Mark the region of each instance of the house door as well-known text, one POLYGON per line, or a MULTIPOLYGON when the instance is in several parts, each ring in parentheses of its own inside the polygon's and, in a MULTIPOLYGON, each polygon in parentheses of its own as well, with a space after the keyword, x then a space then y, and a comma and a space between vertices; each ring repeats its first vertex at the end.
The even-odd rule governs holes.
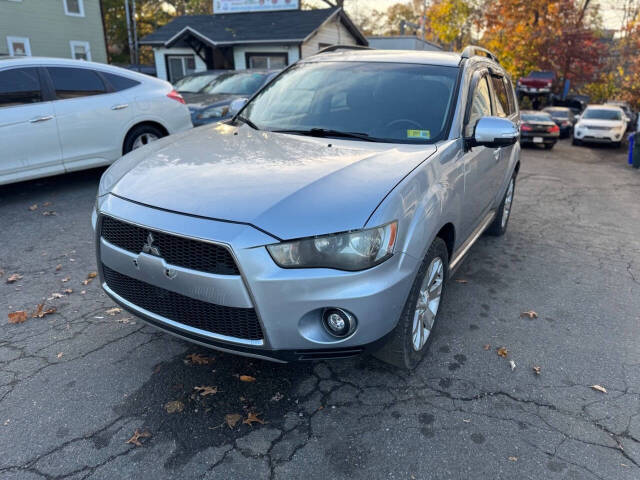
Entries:
POLYGON ((194 55, 166 55, 167 73, 169 82, 174 83, 187 75, 195 72, 195 59, 194 55))

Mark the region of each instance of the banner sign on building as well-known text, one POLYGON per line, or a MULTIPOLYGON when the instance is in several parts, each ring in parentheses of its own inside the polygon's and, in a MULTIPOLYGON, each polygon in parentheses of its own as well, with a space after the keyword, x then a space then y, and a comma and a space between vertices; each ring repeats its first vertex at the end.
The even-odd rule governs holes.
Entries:
POLYGON ((271 11, 282 10, 292 10, 299 9, 300 5, 300 0, 213 0, 213 10, 214 14, 234 13, 245 12, 271 11))

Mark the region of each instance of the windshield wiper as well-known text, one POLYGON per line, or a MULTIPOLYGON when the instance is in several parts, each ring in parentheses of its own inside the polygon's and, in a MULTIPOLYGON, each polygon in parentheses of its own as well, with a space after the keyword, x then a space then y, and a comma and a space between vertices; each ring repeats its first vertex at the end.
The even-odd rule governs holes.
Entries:
POLYGON ((241 115, 238 115, 234 118, 248 125, 252 128, 256 130, 260 130, 252 121, 245 117, 241 115))
POLYGON ((336 130, 320 128, 312 128, 308 130, 285 129, 283 130, 272 130, 273 132, 280 133, 289 133, 307 135, 317 137, 332 137, 351 138, 355 138, 367 141, 375 142, 382 141, 365 133, 355 132, 348 132, 336 130))

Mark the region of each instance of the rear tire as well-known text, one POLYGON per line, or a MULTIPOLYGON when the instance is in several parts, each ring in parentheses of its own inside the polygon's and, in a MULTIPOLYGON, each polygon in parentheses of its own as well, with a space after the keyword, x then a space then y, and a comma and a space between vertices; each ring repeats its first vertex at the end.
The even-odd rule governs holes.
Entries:
POLYGON ((151 142, 166 136, 166 135, 160 128, 147 124, 143 124, 137 126, 130 130, 125 139, 123 146, 123 155, 128 153, 135 149, 145 145, 151 142))
POLYGON ((572 140, 572 145, 578 146, 582 145, 582 142, 574 137, 572 140))
POLYGON ((495 236, 502 236, 506 232, 512 208, 513 201, 515 193, 515 188, 516 174, 515 171, 509 182, 508 187, 502 200, 497 210, 496 216, 486 232, 488 235, 495 236))
POLYGON ((416 367, 428 349, 433 337, 433 331, 437 323, 439 310, 444 294, 446 282, 448 278, 449 259, 447 247, 444 241, 438 237, 432 243, 419 269, 397 325, 391 333, 388 341, 382 348, 373 354, 376 358, 400 368, 410 370, 416 367))
POLYGON ((546 150, 550 150, 554 148, 555 143, 550 143, 552 144, 545 144, 544 147, 546 150))
POLYGON ((613 148, 616 149, 620 149, 622 145, 622 142, 618 141, 619 142, 614 142, 613 144, 613 148))

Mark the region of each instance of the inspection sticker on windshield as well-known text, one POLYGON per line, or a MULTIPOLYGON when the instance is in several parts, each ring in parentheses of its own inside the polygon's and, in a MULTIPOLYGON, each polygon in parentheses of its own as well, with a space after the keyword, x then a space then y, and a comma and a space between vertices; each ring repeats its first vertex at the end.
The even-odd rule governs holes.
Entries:
POLYGON ((407 130, 407 138, 428 139, 430 139, 430 131, 428 130, 414 130, 411 129, 407 130))

